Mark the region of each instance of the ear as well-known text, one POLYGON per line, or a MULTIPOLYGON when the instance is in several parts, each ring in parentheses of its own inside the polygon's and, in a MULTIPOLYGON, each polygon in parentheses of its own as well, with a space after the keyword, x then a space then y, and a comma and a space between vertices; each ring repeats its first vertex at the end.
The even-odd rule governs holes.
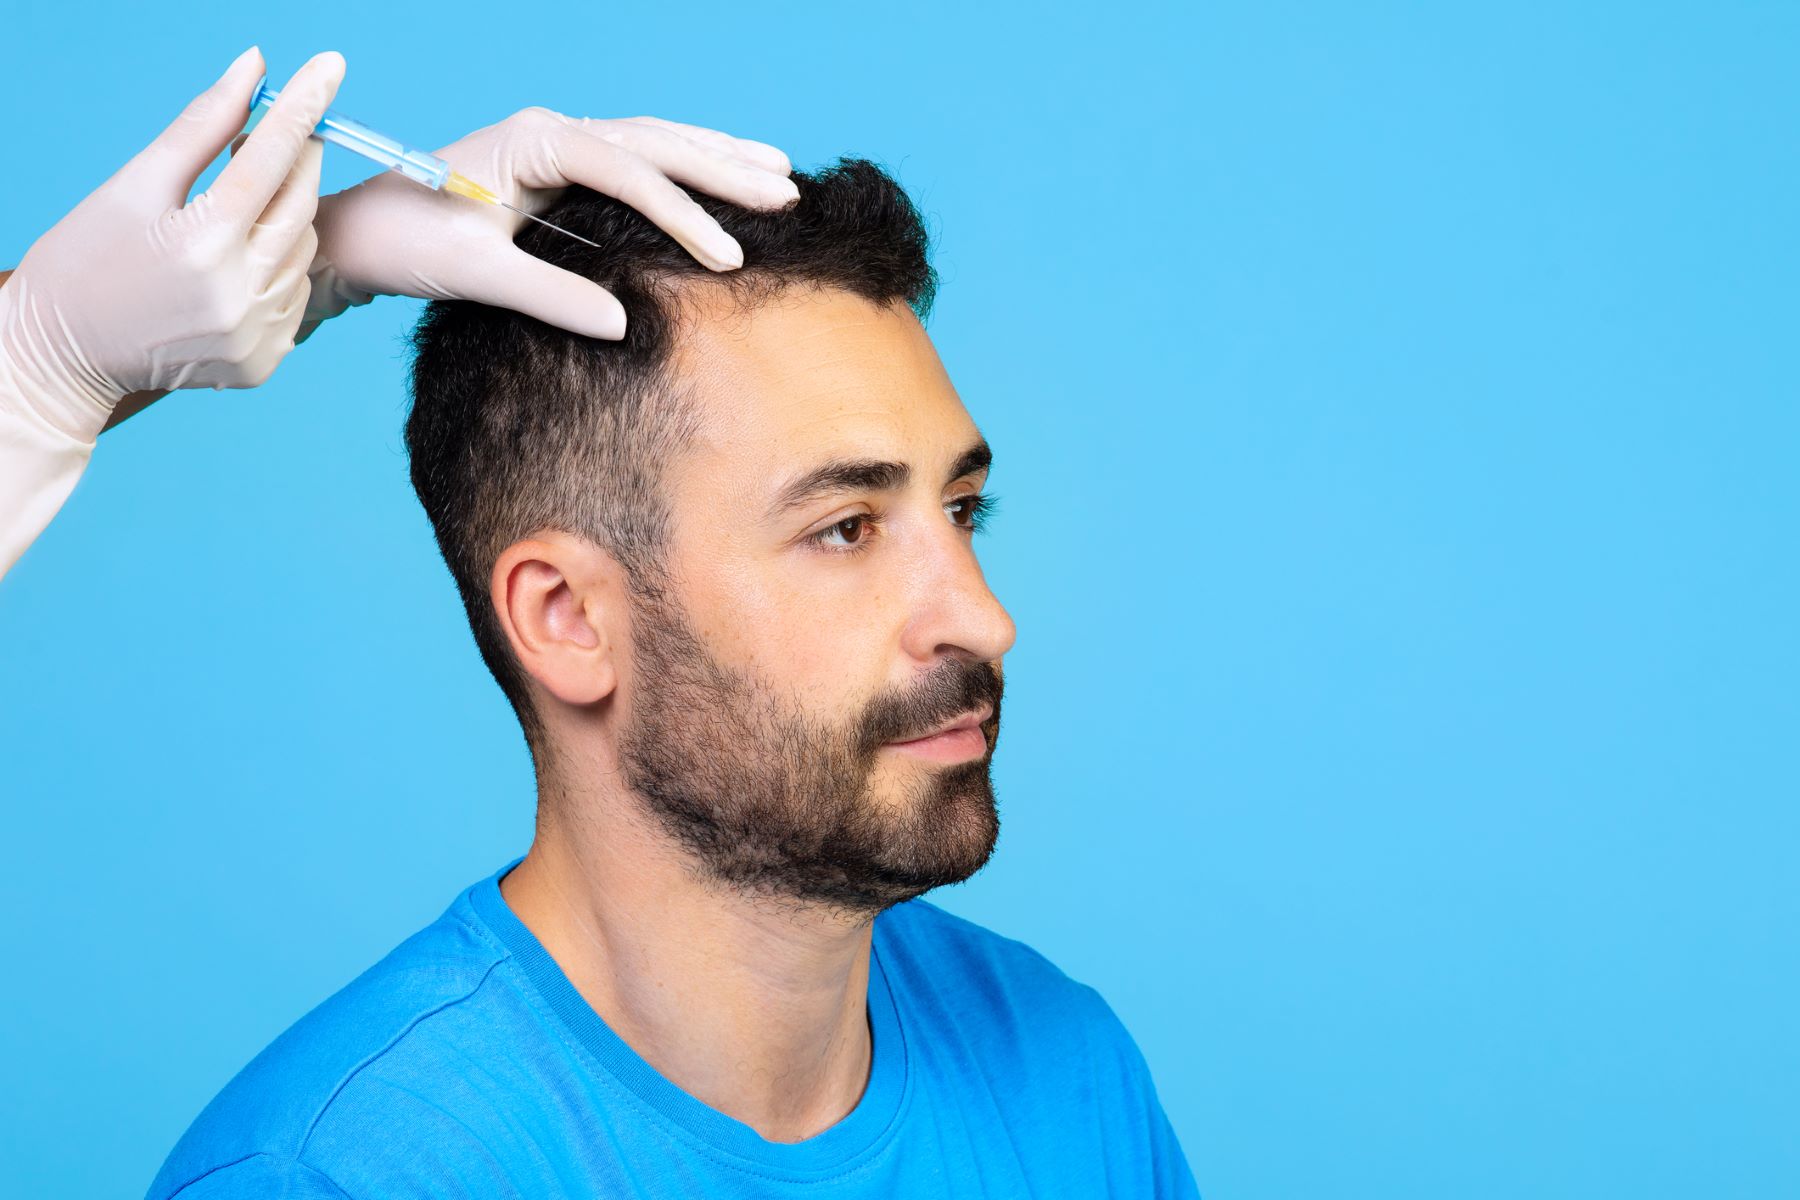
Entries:
POLYGON ((605 551, 582 538, 559 531, 547 531, 509 546, 497 559, 490 580, 490 598, 513 651, 525 671, 557 699, 571 706, 590 706, 611 694, 617 685, 616 652, 621 643, 618 633, 627 617, 620 568, 605 551))

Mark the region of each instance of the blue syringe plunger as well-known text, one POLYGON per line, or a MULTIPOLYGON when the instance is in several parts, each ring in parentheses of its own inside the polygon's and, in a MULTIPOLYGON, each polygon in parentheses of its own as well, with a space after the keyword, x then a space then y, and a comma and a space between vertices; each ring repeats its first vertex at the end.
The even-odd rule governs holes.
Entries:
MULTIPOLYGON (((450 164, 440 157, 404 144, 334 110, 327 112, 315 130, 316 136, 359 154, 434 190, 441 190, 452 174, 450 164)), ((270 87, 266 74, 258 83, 251 102, 252 109, 272 105, 280 93, 270 87)))

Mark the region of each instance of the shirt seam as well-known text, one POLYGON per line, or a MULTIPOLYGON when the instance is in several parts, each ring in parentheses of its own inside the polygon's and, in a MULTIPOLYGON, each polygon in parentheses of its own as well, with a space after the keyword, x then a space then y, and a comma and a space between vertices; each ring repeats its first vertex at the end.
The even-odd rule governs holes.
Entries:
MULTIPOLYGON (((268 1159, 272 1161, 280 1161, 282 1157, 267 1151, 258 1151, 215 1166, 190 1179, 174 1192, 170 1193, 168 1200, 177 1200, 181 1195, 212 1175, 257 1159, 268 1159)), ((290 1160, 295 1166, 321 1180, 338 1196, 346 1200, 352 1199, 336 1182, 323 1172, 302 1161, 296 1156, 290 1160)))
POLYGON ((331 1093, 320 1105, 309 1122, 293 1157, 298 1161, 304 1156, 311 1139, 332 1104, 361 1072, 386 1055, 417 1027, 433 1016, 468 1000, 479 991, 504 959, 490 961, 479 980, 464 993, 417 1015, 385 1044, 351 1068, 333 1089, 331 1093))
POLYGON ((466 914, 458 909, 453 911, 454 918, 487 945, 498 956, 490 969, 509 959, 514 957, 511 947, 505 944, 480 916, 470 904, 470 911, 466 914))

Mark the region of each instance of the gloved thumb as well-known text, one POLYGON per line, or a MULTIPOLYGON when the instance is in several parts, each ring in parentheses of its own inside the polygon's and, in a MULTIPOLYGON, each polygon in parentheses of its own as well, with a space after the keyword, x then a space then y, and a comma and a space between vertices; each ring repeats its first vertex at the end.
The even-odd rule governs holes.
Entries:
POLYGON ((626 328, 626 312, 614 296, 592 281, 553 265, 509 244, 495 259, 474 265, 467 277, 447 284, 459 297, 494 306, 511 309, 578 334, 605 339, 622 339, 626 328))
POLYGON ((258 47, 244 51, 214 84, 188 104, 183 111, 129 166, 142 174, 133 186, 155 190, 158 198, 175 207, 183 205, 197 178, 245 125, 250 115, 250 101, 257 81, 267 70, 258 47))

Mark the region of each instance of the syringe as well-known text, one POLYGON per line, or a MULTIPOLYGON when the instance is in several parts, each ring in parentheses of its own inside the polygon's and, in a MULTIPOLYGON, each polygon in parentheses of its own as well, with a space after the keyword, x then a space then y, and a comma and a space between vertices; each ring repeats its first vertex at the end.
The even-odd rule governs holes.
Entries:
MULTIPOLYGON (((383 135, 360 122, 339 113, 333 109, 326 112, 315 130, 317 137, 352 151, 431 189, 445 191, 489 204, 501 206, 586 244, 598 247, 597 243, 516 207, 480 185, 453 170, 446 160, 383 135)), ((251 109, 272 105, 280 94, 269 87, 266 74, 259 82, 251 100, 251 109)))

